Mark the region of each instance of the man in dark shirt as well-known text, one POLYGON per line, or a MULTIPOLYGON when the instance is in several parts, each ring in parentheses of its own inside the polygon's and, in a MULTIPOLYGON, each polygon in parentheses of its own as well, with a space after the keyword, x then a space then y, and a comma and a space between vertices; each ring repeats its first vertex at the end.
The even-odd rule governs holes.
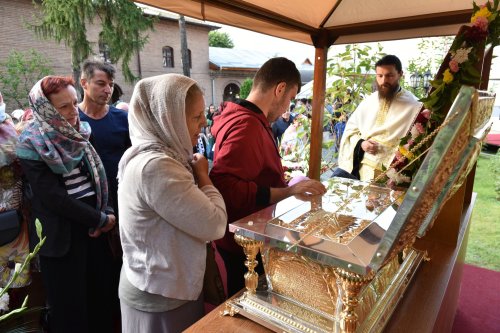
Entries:
MULTIPOLYGON (((98 61, 86 61, 83 65, 82 73, 80 82, 84 91, 83 101, 78 106, 81 121, 87 121, 91 128, 91 136, 90 140, 102 161, 107 176, 109 187, 109 201, 114 210, 116 216, 118 217, 118 200, 117 195, 118 183, 117 178, 118 164, 126 149, 131 146, 128 123, 127 113, 108 104, 113 93, 115 68, 109 64, 98 61)), ((118 227, 109 233, 110 249, 114 259, 112 267, 102 267, 103 273, 112 275, 112 288, 118 289, 119 275, 121 267, 121 247, 118 235, 118 227)), ((117 326, 120 321, 120 310, 117 292, 113 305, 113 321, 117 326)))
POLYGON ((108 180, 110 197, 112 206, 115 209, 116 217, 118 212, 117 188, 118 184, 116 178, 117 174, 118 164, 123 154, 127 148, 131 146, 128 126, 127 113, 108 104, 113 92, 115 69, 109 64, 98 61, 86 61, 83 66, 81 84, 84 90, 84 95, 83 100, 79 105, 79 109, 80 119, 89 123, 92 130, 91 141, 102 161, 105 169, 108 180))

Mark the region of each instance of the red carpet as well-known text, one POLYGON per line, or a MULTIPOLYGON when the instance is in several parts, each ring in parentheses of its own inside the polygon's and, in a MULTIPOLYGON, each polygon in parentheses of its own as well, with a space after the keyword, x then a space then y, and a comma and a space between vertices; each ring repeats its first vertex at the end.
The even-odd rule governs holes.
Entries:
POLYGON ((490 270, 470 265, 464 265, 458 309, 455 318, 452 333, 500 333, 500 272, 490 270))

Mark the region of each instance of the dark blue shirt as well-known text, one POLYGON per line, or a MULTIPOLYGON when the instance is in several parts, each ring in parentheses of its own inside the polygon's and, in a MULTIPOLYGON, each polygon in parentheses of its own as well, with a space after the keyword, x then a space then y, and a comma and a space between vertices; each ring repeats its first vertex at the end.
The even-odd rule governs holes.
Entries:
POLYGON ((295 117, 291 113, 288 121, 286 120, 281 116, 272 124, 272 130, 275 141, 277 143, 281 140, 282 136, 291 123, 292 124, 295 117))
POLYGON ((109 191, 113 200, 113 208, 117 209, 117 176, 118 164, 126 149, 131 146, 130 136, 129 138, 128 116, 127 112, 110 106, 109 111, 103 118, 97 120, 89 117, 79 109, 80 120, 88 122, 91 128, 91 142, 96 150, 103 163, 108 181, 109 187, 109 191))

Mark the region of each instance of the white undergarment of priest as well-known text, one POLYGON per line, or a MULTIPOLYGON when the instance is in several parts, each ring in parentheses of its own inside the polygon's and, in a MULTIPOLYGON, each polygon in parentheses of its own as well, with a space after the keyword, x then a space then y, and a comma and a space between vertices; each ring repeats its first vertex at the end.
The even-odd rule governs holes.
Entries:
POLYGON ((398 84, 403 74, 401 62, 395 55, 386 55, 376 63, 376 78, 378 91, 374 92, 363 100, 349 118, 341 140, 338 162, 338 167, 331 176, 341 176, 368 181, 372 180, 391 164, 399 145, 400 139, 405 136, 418 114, 422 105, 412 93, 404 89, 398 84))

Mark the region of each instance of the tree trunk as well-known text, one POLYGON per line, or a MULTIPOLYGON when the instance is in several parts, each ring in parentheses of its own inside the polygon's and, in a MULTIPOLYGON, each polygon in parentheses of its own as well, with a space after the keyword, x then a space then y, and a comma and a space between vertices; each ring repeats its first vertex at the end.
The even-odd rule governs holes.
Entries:
POLYGON ((82 87, 80 83, 81 71, 80 63, 79 63, 75 54, 72 54, 72 59, 71 63, 72 71, 72 75, 75 82, 75 89, 77 93, 77 97, 78 101, 82 101, 83 99, 83 91, 82 87))
POLYGON ((179 24, 181 43, 181 54, 182 58, 183 74, 186 76, 190 77, 190 67, 189 56, 188 51, 187 36, 185 25, 185 20, 183 15, 179 15, 179 24))

